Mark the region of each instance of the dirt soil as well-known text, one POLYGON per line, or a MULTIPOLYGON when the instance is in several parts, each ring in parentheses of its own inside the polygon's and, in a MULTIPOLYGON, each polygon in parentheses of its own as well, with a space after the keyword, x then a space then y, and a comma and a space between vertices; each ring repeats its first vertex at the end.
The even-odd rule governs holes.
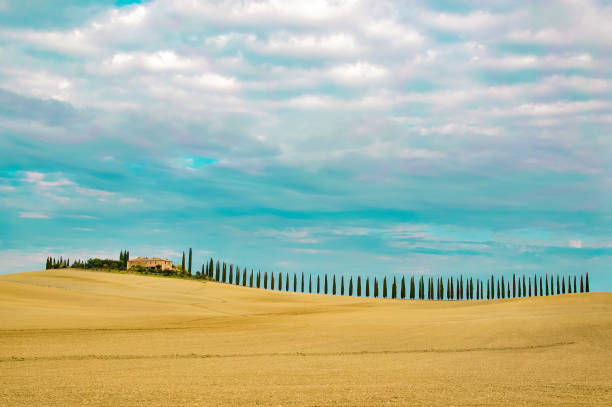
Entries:
POLYGON ((274 292, 209 282, 75 270, 54 270, 0 276, 0 406, 124 406, 128 405, 159 406, 273 405, 296 406, 355 405, 359 406, 404 405, 504 406, 537 405, 612 405, 612 293, 590 293, 489 301, 424 301, 390 300, 274 292))

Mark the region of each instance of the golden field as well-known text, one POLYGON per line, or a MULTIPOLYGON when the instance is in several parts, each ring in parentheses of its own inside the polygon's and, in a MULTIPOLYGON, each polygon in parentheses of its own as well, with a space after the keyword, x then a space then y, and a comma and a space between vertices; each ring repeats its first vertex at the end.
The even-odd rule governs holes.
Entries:
POLYGON ((419 301, 374 299, 272 292, 211 282, 73 270, 53 270, 0 276, 0 406, 136 405, 151 406, 192 405, 301 405, 312 406, 335 405, 507 405, 612 405, 612 293, 595 293, 487 301, 419 301))

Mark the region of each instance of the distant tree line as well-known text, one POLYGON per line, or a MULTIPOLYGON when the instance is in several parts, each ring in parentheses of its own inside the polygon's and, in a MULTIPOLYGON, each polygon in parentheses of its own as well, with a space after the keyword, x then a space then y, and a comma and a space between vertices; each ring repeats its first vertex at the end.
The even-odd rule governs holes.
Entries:
POLYGON ((590 292, 589 275, 571 276, 549 275, 517 276, 513 274, 511 282, 502 276, 497 278, 493 275, 485 280, 472 278, 454 277, 443 278, 404 276, 398 281, 397 276, 391 280, 366 277, 365 280, 360 276, 348 278, 348 289, 345 291, 345 276, 337 278, 335 274, 316 275, 316 285, 313 286, 313 274, 295 273, 276 274, 272 273, 250 270, 224 262, 211 259, 202 265, 202 271, 197 273, 195 278, 205 278, 224 283, 280 291, 337 295, 362 296, 378 298, 434 300, 485 300, 537 296, 545 296, 569 293, 590 292))
MULTIPOLYGON (((512 281, 506 279, 502 276, 497 278, 493 275, 486 279, 455 277, 444 278, 404 276, 398 281, 398 277, 394 276, 391 282, 385 275, 382 279, 358 276, 355 280, 349 276, 347 285, 343 274, 338 278, 333 274, 316 275, 316 285, 313 285, 313 274, 297 273, 280 273, 276 274, 251 270, 235 265, 210 258, 196 273, 192 275, 192 251, 190 247, 187 261, 183 251, 181 265, 177 266, 180 275, 200 279, 205 279, 248 287, 290 292, 373 297, 378 298, 433 300, 486 300, 522 297, 545 296, 569 293, 590 292, 589 274, 568 276, 554 275, 512 275, 512 281)), ((119 260, 93 258, 86 261, 77 260, 71 264, 69 259, 48 257, 46 261, 46 269, 71 268, 96 269, 111 269, 126 270, 130 255, 128 250, 121 250, 119 260)), ((166 270, 156 272, 169 275, 176 273, 166 270)), ((155 271, 142 268, 134 271, 151 272, 155 271)))
POLYGON ((127 269, 127 264, 130 255, 128 250, 122 250, 119 256, 119 260, 109 259, 91 258, 86 261, 76 260, 71 263, 69 259, 64 259, 60 256, 59 260, 53 257, 47 257, 46 262, 46 269, 74 268, 87 269, 104 269, 123 270, 127 269))

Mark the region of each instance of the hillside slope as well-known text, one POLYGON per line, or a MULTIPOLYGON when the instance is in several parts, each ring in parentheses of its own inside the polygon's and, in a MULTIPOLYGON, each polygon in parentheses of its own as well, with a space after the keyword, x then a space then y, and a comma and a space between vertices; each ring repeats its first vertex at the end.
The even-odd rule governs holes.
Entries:
POLYGON ((487 301, 406 301, 272 292, 217 283, 75 270, 33 272, 0 276, 0 399, 4 405, 280 405, 605 405, 612 401, 612 293, 571 294, 558 296, 487 301))

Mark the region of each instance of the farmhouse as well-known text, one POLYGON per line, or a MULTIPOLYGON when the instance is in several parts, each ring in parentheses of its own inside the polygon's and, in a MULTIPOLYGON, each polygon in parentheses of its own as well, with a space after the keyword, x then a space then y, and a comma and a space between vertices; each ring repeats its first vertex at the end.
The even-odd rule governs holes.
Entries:
POLYGON ((138 257, 133 259, 128 260, 127 267, 128 270, 134 267, 138 266, 146 268, 161 270, 173 270, 174 266, 170 260, 158 258, 145 258, 138 257))

